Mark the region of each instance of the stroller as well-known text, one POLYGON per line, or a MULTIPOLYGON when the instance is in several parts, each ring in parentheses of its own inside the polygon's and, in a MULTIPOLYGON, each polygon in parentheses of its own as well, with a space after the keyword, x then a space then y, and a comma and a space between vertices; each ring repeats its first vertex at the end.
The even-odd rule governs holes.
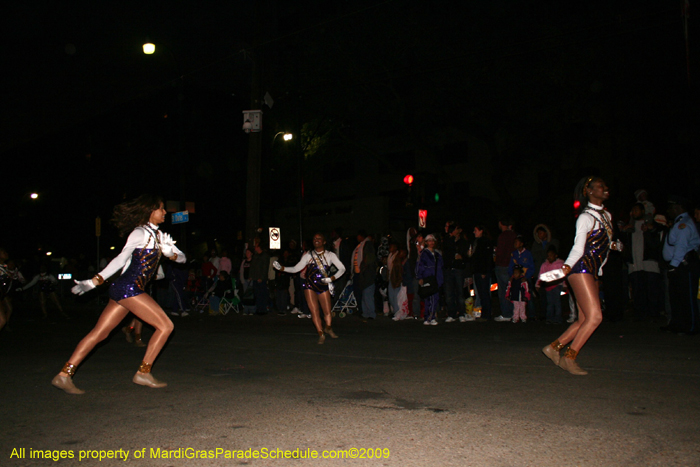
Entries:
POLYGON ((332 316, 335 317, 337 313, 340 318, 344 318, 348 314, 352 314, 357 307, 357 302, 354 293, 352 284, 354 283, 349 279, 345 286, 341 292, 338 299, 331 310, 332 316))

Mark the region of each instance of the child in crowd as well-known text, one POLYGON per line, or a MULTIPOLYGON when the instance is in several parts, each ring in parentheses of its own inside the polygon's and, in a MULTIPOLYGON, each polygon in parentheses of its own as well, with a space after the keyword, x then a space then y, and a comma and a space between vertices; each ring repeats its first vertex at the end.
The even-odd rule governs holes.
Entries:
POLYGON ((513 274, 509 282, 506 292, 506 299, 513 303, 514 307, 512 322, 517 323, 520 319, 524 324, 527 320, 526 311, 526 305, 530 298, 528 283, 521 266, 517 265, 513 267, 513 274))
MULTIPOLYGON (((564 278, 551 282, 542 282, 539 278, 536 284, 537 291, 544 285, 546 296, 547 307, 546 314, 546 324, 562 324, 561 293, 563 288, 564 278)), ((557 252, 555 246, 550 246, 547 251, 547 260, 541 265, 538 277, 547 272, 563 268, 564 262, 558 258, 557 252)))
POLYGON ((222 298, 226 292, 232 290, 232 283, 229 274, 225 271, 220 271, 213 285, 209 289, 205 297, 209 297, 209 302, 210 314, 217 314, 219 311, 219 306, 222 298))

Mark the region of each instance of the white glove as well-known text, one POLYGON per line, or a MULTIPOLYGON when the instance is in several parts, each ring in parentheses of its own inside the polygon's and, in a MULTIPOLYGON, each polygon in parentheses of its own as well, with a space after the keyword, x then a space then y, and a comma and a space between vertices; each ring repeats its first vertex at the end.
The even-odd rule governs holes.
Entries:
POLYGON ((76 285, 70 290, 73 294, 82 295, 86 292, 90 291, 96 287, 91 278, 87 280, 80 281, 74 280, 76 285))
POLYGON ((169 258, 175 255, 174 244, 176 243, 168 233, 161 232, 161 241, 160 243, 161 251, 165 256, 169 258))
POLYGON ((322 282, 326 284, 331 284, 333 282, 332 278, 328 277, 325 277, 321 279, 321 283, 322 282))
POLYGON ((176 243, 169 234, 165 232, 161 232, 161 244, 164 245, 173 245, 176 243))
POLYGON ((282 268, 281 264, 278 261, 274 261, 273 264, 273 268, 278 269, 276 270, 281 270, 282 268))
POLYGON ((166 257, 170 258, 174 256, 175 254, 174 245, 169 245, 161 244, 161 251, 166 257))

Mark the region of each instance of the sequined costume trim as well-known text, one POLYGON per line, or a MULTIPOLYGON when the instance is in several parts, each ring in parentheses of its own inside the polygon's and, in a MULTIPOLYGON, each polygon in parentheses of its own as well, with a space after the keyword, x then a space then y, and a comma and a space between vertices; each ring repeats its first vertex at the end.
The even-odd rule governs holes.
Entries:
POLYGON ((134 249, 130 265, 124 273, 110 286, 109 293, 109 298, 117 301, 139 295, 144 293, 146 285, 155 274, 161 254, 160 249, 150 249, 142 248, 140 249, 134 249))
POLYGON ((67 362, 63 367, 61 371, 67 374, 71 377, 73 377, 75 373, 77 367, 69 362, 67 362))
MULTIPOLYGON (((582 257, 575 263, 571 269, 571 274, 582 273, 591 274, 598 280, 599 271, 609 254, 612 231, 612 227, 603 212, 602 218, 597 215, 591 214, 602 228, 592 230, 587 237, 582 257)), ((599 211, 590 209, 597 213, 599 211)))

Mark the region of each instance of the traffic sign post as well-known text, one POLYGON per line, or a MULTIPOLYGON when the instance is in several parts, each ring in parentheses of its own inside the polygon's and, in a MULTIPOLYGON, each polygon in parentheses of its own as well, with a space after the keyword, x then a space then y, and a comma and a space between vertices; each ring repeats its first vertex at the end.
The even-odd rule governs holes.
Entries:
POLYGON ((269 227, 269 239, 270 249, 281 249, 281 238, 280 229, 275 227, 269 227))

